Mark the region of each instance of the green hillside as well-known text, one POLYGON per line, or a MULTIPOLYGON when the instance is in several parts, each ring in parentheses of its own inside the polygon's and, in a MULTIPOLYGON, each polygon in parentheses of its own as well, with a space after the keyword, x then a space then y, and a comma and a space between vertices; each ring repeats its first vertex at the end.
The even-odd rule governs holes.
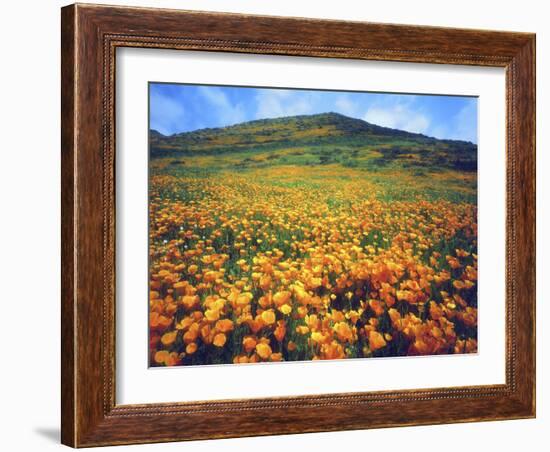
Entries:
POLYGON ((373 171, 394 168, 410 168, 419 172, 451 169, 469 172, 477 170, 477 146, 469 142, 437 139, 427 136, 379 126, 357 119, 334 113, 256 120, 222 128, 210 128, 166 136, 155 130, 149 131, 150 154, 153 159, 170 158, 177 164, 185 165, 185 158, 218 156, 222 165, 234 166, 242 168, 281 165, 320 165, 337 164, 352 168, 366 168, 373 171))

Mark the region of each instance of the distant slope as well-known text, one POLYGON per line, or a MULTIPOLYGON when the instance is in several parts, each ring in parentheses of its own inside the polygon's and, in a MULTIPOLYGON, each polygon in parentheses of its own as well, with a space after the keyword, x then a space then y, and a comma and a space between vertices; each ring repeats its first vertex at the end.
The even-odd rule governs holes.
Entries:
POLYGON ((448 167, 471 172, 477 168, 477 145, 468 142, 449 140, 441 140, 419 134, 383 127, 333 112, 320 114, 257 120, 221 128, 209 128, 167 136, 151 129, 149 136, 151 158, 235 153, 246 153, 255 154, 294 148, 309 149, 319 155, 319 164, 328 163, 337 157, 334 153, 349 153, 356 158, 359 150, 371 151, 377 157, 375 162, 381 167, 394 160, 408 161, 409 166, 416 163, 420 166, 448 167))

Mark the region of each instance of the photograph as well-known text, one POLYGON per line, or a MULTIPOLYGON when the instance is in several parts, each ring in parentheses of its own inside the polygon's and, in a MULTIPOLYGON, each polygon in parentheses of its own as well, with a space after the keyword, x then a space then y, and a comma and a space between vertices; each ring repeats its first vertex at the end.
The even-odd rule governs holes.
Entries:
POLYGON ((478 353, 477 218, 478 98, 463 96, 200 85, 149 82, 149 363, 150 367, 441 355, 478 353))

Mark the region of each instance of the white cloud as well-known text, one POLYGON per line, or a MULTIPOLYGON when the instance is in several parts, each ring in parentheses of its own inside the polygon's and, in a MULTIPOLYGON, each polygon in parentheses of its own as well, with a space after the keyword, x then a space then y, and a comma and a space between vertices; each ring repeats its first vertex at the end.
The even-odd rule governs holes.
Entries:
POLYGON ((431 135, 437 138, 444 139, 451 139, 469 141, 477 144, 477 102, 473 100, 463 107, 445 124, 441 124, 431 130, 431 135))
POLYGON ((150 127, 166 135, 172 134, 174 130, 179 130, 184 122, 186 114, 184 108, 181 103, 174 99, 163 95, 157 92, 153 91, 150 97, 150 110, 151 114, 150 123, 150 127))
POLYGON ((454 136, 458 139, 466 140, 477 144, 477 101, 468 102, 468 103, 456 114, 455 119, 456 124, 454 136))
POLYGON ((230 125, 239 123, 246 120, 246 116, 245 111, 241 104, 232 104, 225 93, 220 88, 214 87, 208 87, 202 86, 197 90, 215 110, 216 117, 220 119, 222 125, 230 125))
POLYGON ((419 110, 416 110, 413 105, 413 100, 393 102, 387 105, 375 104, 369 108, 363 117, 365 121, 378 125, 407 131, 417 133, 427 133, 431 122, 429 117, 419 110))
POLYGON ((261 118, 273 118, 309 114, 313 113, 313 107, 315 104, 316 93, 285 90, 261 90, 256 96, 257 108, 256 117, 261 118))
POLYGON ((335 102, 336 110, 340 113, 348 116, 355 117, 361 116, 358 112, 359 108, 356 103, 351 100, 348 95, 339 95, 335 102))

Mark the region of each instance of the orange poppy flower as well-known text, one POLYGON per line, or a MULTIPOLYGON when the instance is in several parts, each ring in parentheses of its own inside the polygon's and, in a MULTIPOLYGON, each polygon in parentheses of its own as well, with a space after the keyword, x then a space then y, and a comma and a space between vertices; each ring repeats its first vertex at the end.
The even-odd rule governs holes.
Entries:
POLYGON ((376 331, 371 331, 369 335, 369 346, 372 351, 375 351, 386 346, 387 345, 386 341, 383 336, 383 335, 376 331))
POLYGON ((218 320, 215 325, 216 330, 217 330, 223 333, 226 333, 233 330, 234 326, 232 320, 228 319, 221 319, 223 320, 218 320))
POLYGON ((271 348, 268 344, 260 343, 256 345, 256 353, 263 359, 268 359, 272 353, 272 349, 271 348))
POLYGON ((177 336, 177 331, 178 330, 166 333, 161 337, 161 341, 164 346, 168 346, 172 345, 175 341, 177 336))
POLYGON ((262 311, 261 317, 262 321, 267 325, 271 325, 276 322, 275 321, 276 319, 275 314, 273 311, 273 310, 262 311))
POLYGON ((227 339, 225 334, 223 333, 219 333, 214 336, 213 344, 218 347, 223 347, 225 344, 227 339))

